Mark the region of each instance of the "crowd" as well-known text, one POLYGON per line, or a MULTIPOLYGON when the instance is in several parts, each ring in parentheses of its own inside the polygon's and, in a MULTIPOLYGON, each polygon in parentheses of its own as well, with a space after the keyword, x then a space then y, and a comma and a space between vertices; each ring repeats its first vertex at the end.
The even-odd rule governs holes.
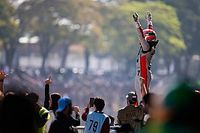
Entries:
MULTIPOLYGON (((178 85, 163 98, 156 94, 151 92, 145 95, 141 101, 138 101, 138 97, 135 91, 124 92, 120 95, 114 90, 107 89, 106 92, 95 93, 96 89, 88 91, 86 86, 91 86, 90 82, 84 82, 85 86, 79 86, 78 83, 74 94, 69 92, 67 97, 63 91, 70 92, 72 90, 55 91, 57 90, 52 89, 52 78, 48 77, 44 82, 44 99, 42 103, 39 103, 40 95, 34 92, 20 91, 16 91, 19 89, 13 85, 13 90, 5 91, 4 84, 7 75, 2 71, 0 73, 0 132, 5 133, 21 132, 22 133, 76 133, 79 131, 74 127, 81 125, 81 120, 86 121, 82 124, 85 126, 84 133, 108 133, 110 132, 127 133, 131 132, 136 133, 140 132, 149 133, 163 133, 168 132, 173 133, 177 132, 190 133, 198 133, 200 129, 199 125, 200 115, 197 114, 200 112, 200 92, 190 84, 186 83, 181 83, 178 85), (114 107, 113 103, 108 103, 106 98, 116 98, 117 96, 119 101, 123 101, 123 108, 116 107, 116 117, 106 109, 110 106, 114 107), (83 92, 85 93, 89 92, 89 94, 85 96, 84 100, 79 97, 83 92), (110 126, 112 126, 115 125, 114 130, 110 130, 110 126), (77 103, 81 103, 82 105, 77 106, 77 103), (109 97, 104 97, 105 93, 109 97), (71 98, 73 94, 76 98, 71 98)), ((79 82, 90 81, 95 80, 95 88, 108 87, 112 84, 112 81, 102 82, 104 80, 100 78, 84 80, 76 77, 76 79, 70 79, 79 82)), ((69 79, 67 86, 67 88, 71 86, 69 79)), ((119 84, 123 81, 118 80, 119 84)))
MULTIPOLYGON (((116 73, 100 75, 90 74, 89 75, 75 74, 76 73, 70 74, 67 73, 63 74, 59 74, 56 72, 52 72, 51 75, 53 81, 50 87, 50 93, 56 92, 61 94, 70 96, 74 104, 79 105, 81 109, 82 108, 88 103, 88 99, 91 97, 97 97, 95 96, 103 97, 106 102, 107 108, 105 108, 105 111, 114 116, 116 116, 118 108, 121 108, 126 102, 123 100, 121 100, 128 92, 134 89, 134 83, 133 78, 128 77, 127 75, 122 73, 118 74, 116 73), (115 96, 118 95, 117 97, 115 96)), ((14 72, 9 74, 5 81, 5 91, 11 90, 13 86, 13 85, 28 92, 32 92, 32 91, 36 92, 39 96, 39 104, 43 104, 45 94, 44 93, 44 79, 49 76, 47 75, 39 75, 31 74, 31 75, 19 70, 14 70, 14 72), (23 83, 20 82, 23 81, 23 83)))

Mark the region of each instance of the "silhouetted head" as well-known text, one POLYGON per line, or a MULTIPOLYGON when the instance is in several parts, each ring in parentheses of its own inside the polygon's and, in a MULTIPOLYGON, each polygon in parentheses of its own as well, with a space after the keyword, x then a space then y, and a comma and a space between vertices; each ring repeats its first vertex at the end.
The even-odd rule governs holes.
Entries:
POLYGON ((104 108, 105 104, 104 100, 101 98, 97 98, 99 97, 95 98, 94 103, 94 107, 95 105, 96 111, 97 111, 101 112, 104 108))
POLYGON ((200 111, 200 94, 196 92, 195 91, 193 87, 188 83, 186 83, 184 82, 175 87, 175 89, 170 92, 166 97, 164 101, 164 106, 166 109, 168 113, 167 123, 171 125, 176 127, 180 127, 184 129, 190 130, 191 133, 193 133, 193 131, 200 131, 199 123, 200 117, 199 113, 200 111))
POLYGON ((54 111, 55 112, 58 108, 58 101, 61 97, 62 96, 58 93, 52 93, 50 96, 51 100, 50 105, 50 109, 54 111))
POLYGON ((16 132, 25 133, 35 133, 36 131, 36 124, 35 117, 34 117, 36 112, 35 112, 33 104, 24 96, 12 95, 6 95, 2 102, 0 117, 0 131, 3 133, 12 133, 16 132))
POLYGON ((137 96, 136 92, 133 91, 129 92, 126 96, 128 106, 130 104, 137 104, 138 100, 137 102, 137 96))
POLYGON ((33 92, 32 92, 28 94, 27 97, 30 101, 31 99, 31 103, 32 101, 35 105, 37 103, 39 99, 39 95, 33 92))

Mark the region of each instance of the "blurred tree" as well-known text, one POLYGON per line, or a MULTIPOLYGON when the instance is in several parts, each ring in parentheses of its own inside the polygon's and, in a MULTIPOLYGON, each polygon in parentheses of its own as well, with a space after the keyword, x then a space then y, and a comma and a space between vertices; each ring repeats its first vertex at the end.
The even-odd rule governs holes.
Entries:
MULTIPOLYGON (((135 28, 133 24, 132 16, 133 12, 138 12, 140 16, 141 22, 145 29, 146 25, 144 18, 146 11, 151 11, 153 15, 154 26, 160 40, 157 50, 157 55, 161 58, 167 58, 171 60, 176 56, 178 57, 181 52, 186 49, 186 45, 184 43, 180 29, 180 22, 179 22, 174 8, 165 4, 161 2, 138 2, 134 1, 127 3, 126 2, 118 6, 110 7, 110 10, 105 13, 107 18, 104 20, 107 20, 105 26, 105 33, 109 38, 113 38, 109 40, 110 44, 111 52, 113 56, 120 60, 125 60, 127 65, 130 66, 130 64, 136 57, 138 46, 137 36, 135 28)), ((165 65, 169 67, 168 64, 165 65)))
POLYGON ((77 29, 76 33, 76 37, 72 37, 75 39, 70 42, 77 43, 75 44, 81 43, 84 47, 85 48, 84 52, 85 64, 85 68, 84 73, 87 74, 88 72, 89 67, 90 63, 89 57, 91 52, 94 54, 94 53, 98 53, 102 51, 101 49, 102 31, 101 32, 102 17, 100 13, 99 14, 99 9, 100 5, 96 2, 89 0, 79 0, 75 2, 74 1, 74 5, 71 15, 74 16, 73 21, 75 23, 79 25, 79 29, 77 29))
POLYGON ((81 29, 79 33, 80 35, 80 40, 85 49, 84 53, 85 63, 85 68, 84 73, 87 74, 89 69, 90 62, 89 58, 90 58, 91 53, 97 56, 105 54, 105 51, 103 41, 102 27, 103 19, 102 14, 100 14, 99 10, 100 10, 102 5, 97 2, 94 2, 90 0, 88 0, 83 2, 79 2, 86 6, 80 6, 82 7, 86 7, 81 9, 82 10, 79 14, 78 20, 81 26, 81 29))
POLYGON ((127 16, 123 13, 125 12, 120 11, 120 6, 110 6, 109 8, 105 7, 102 11, 105 17, 104 29, 104 39, 106 43, 110 50, 110 53, 119 63, 126 64, 126 69, 128 73, 132 67, 133 69, 134 55, 136 54, 137 50, 133 50, 137 47, 132 43, 136 41, 134 37, 132 35, 133 31, 130 24, 127 20, 127 16))
MULTIPOLYGON (((200 1, 196 0, 189 0, 191 1, 185 0, 180 1, 168 0, 164 0, 166 3, 171 5, 175 7, 178 15, 178 17, 181 23, 181 32, 182 30, 184 40, 187 46, 187 50, 182 53, 181 56, 185 58, 183 61, 185 62, 180 62, 180 64, 185 64, 185 68, 181 70, 182 75, 186 76, 189 72, 190 63, 193 55, 197 55, 200 56, 200 45, 197 44, 200 42, 200 37, 199 39, 200 34, 200 30, 199 32, 200 26, 200 16, 199 18, 200 11, 199 4, 200 6, 200 1), (188 63, 183 63, 186 62, 188 63)), ((197 69, 196 75, 192 75, 196 78, 200 75, 200 69, 197 69)), ((199 62, 199 67, 197 68, 200 68, 200 61, 197 62, 199 62)))
POLYGON ((0 3, 0 45, 2 45, 4 49, 5 55, 5 65, 9 66, 11 68, 13 64, 13 59, 15 54, 17 43, 18 45, 18 31, 19 33, 18 21, 15 16, 15 8, 6 0, 1 0, 0 3))
POLYGON ((89 0, 82 1, 82 0, 73 1, 73 0, 62 1, 62 0, 58 1, 52 0, 41 0, 33 1, 35 0, 30 0, 22 3, 18 8, 18 14, 21 21, 21 26, 26 29, 25 33, 28 33, 34 35, 39 36, 39 42, 41 53, 43 59, 41 68, 44 72, 45 62, 51 49, 57 44, 62 43, 62 48, 60 52, 61 56, 61 62, 60 66, 61 68, 66 66, 66 60, 68 52, 69 46, 72 44, 77 44, 81 42, 81 40, 87 40, 88 36, 93 35, 94 28, 98 29, 98 20, 99 15, 95 9, 96 7, 93 1, 89 0))
POLYGON ((66 5, 66 2, 62 1, 46 0, 41 0, 33 1, 35 0, 32 0, 28 1, 24 1, 18 8, 17 13, 20 20, 20 25, 22 29, 25 29, 23 34, 28 34, 31 36, 37 36, 39 37, 39 41, 40 51, 42 58, 42 63, 41 68, 42 72, 45 72, 45 64, 48 57, 49 53, 55 44, 60 43, 61 43, 61 39, 63 36, 63 38, 67 36, 67 30, 69 30, 65 27, 62 27, 63 22, 61 21, 64 21, 62 16, 64 11, 65 11, 64 5, 66 5))

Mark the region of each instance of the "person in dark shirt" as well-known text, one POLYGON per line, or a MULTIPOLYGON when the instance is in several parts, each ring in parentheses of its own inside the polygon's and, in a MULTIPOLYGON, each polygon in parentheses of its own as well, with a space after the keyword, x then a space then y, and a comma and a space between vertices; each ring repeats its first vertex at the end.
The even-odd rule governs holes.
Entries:
POLYGON ((51 123, 56 119, 56 111, 58 108, 58 101, 61 97, 62 96, 58 93, 54 93, 56 92, 50 94, 50 85, 51 85, 53 81, 50 75, 45 81, 44 84, 45 82, 45 94, 44 107, 49 110, 49 113, 50 117, 47 122, 45 126, 45 132, 48 133, 50 128, 51 123))
POLYGON ((121 128, 127 132, 131 131, 138 132, 140 131, 142 125, 144 113, 144 110, 142 106, 140 105, 138 105, 137 96, 136 92, 134 91, 129 92, 126 96, 127 102, 127 106, 126 106, 118 111, 117 120, 118 118, 118 124, 123 127, 121 128))
POLYGON ((77 106, 72 107, 72 102, 70 98, 68 97, 64 97, 66 98, 60 98, 58 102, 58 108, 56 112, 57 112, 56 120, 54 120, 50 127, 49 132, 50 133, 76 133, 75 129, 71 126, 79 126, 80 124, 80 116, 79 111, 80 113, 79 107, 77 106), (75 117, 77 118, 74 118, 70 115, 72 115, 72 111, 74 111, 76 115, 75 117))
MULTIPOLYGON (((2 104, 0 108, 0 133, 38 133, 38 131, 36 119, 35 114, 36 116, 36 110, 35 112, 34 106, 26 97, 18 94, 6 94, 2 102, 2 104)), ((19 88, 14 88, 17 89, 19 88)))

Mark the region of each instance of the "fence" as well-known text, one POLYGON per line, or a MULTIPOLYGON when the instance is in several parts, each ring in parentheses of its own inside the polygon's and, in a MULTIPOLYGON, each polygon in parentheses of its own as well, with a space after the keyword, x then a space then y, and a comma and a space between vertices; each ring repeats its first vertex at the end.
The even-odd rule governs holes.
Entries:
MULTIPOLYGON (((78 131, 78 133, 84 133, 84 130, 85 126, 78 126, 73 128, 76 128, 78 131)), ((119 126, 110 126, 110 133, 115 133, 115 129, 121 127, 119 126)))

